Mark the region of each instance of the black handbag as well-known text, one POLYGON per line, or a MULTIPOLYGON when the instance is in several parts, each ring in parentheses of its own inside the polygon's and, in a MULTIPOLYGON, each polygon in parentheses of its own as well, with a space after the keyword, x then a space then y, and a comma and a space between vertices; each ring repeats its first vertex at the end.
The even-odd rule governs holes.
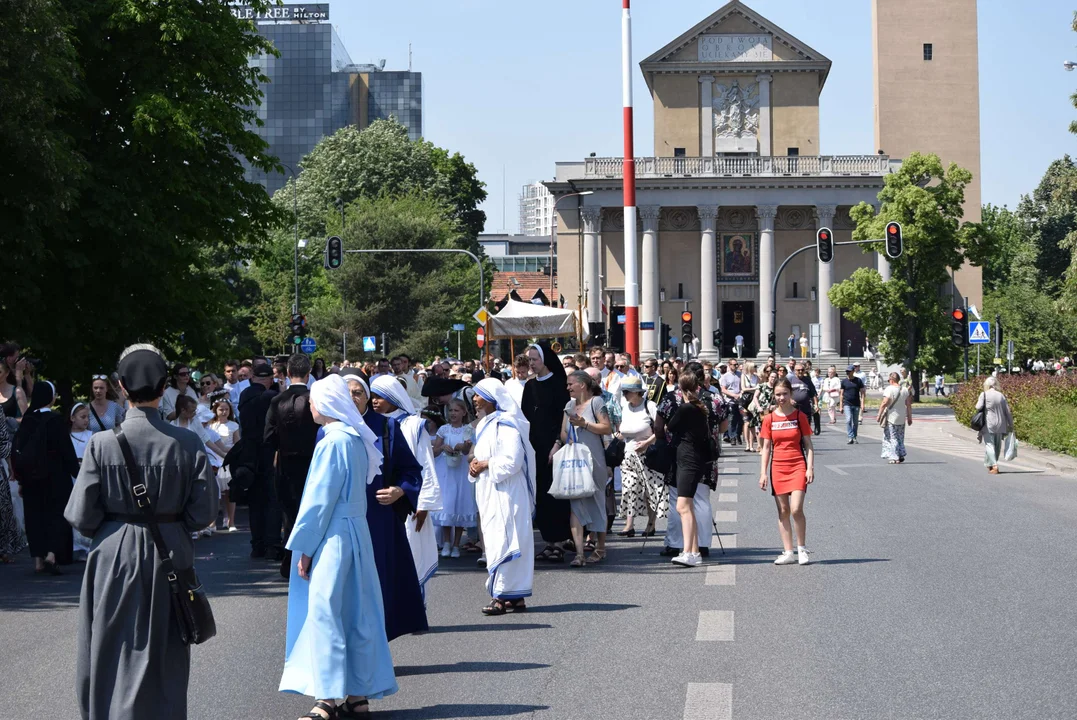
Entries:
POLYGON ((978 432, 983 430, 986 423, 986 416, 985 409, 977 409, 970 422, 971 429, 978 432))
POLYGON ((654 471, 664 475, 670 470, 673 464, 674 456, 674 449, 666 442, 664 438, 659 438, 655 443, 648 447, 643 456, 643 462, 645 466, 654 471))
POLYGON ((171 604, 180 630, 182 642, 186 645, 204 643, 216 634, 215 620, 207 597, 193 568, 178 570, 173 565, 169 551, 160 532, 158 521, 149 498, 146 485, 140 481, 139 469, 134 459, 130 445, 121 428, 116 426, 114 432, 123 454, 133 495, 152 537, 170 588, 171 604))
POLYGON ((606 466, 609 468, 615 468, 620 466, 623 462, 625 455, 626 445, 624 440, 614 437, 604 451, 606 466))

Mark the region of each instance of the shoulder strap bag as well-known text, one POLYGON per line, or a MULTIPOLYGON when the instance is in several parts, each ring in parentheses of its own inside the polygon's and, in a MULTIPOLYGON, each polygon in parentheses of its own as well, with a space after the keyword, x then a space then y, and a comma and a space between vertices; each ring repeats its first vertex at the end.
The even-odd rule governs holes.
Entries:
POLYGON ((204 643, 216 634, 215 620, 207 597, 193 568, 177 570, 173 564, 159 527, 146 486, 143 482, 129 443, 120 426, 116 426, 113 430, 124 457, 133 496, 153 539, 160 561, 161 568, 169 584, 171 603, 180 631, 182 642, 186 645, 204 643))
POLYGON ((97 423, 99 427, 102 431, 107 429, 91 403, 86 404, 97 423))

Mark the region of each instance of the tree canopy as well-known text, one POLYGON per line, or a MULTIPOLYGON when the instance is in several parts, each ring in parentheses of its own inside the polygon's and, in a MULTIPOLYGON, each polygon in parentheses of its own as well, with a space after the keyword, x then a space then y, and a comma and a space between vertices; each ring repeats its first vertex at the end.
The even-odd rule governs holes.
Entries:
MULTIPOLYGON (((277 167, 263 140, 246 126, 257 121, 260 72, 248 63, 248 56, 273 50, 246 22, 234 18, 227 4, 194 0, 148 3, 131 0, 19 0, 0 9, 5 42, 0 45, 0 67, 24 69, 3 74, 0 148, 19 148, 14 156, 4 155, 7 186, 38 198, 17 208, 4 202, 3 256, 16 259, 2 300, 6 332, 45 357, 49 374, 79 377, 114 364, 120 348, 134 341, 153 341, 165 350, 203 356, 219 351, 225 339, 220 331, 233 306, 234 265, 260 253, 268 230, 281 219, 261 186, 245 179, 241 158, 267 171, 277 167), (26 113, 38 115, 36 127, 23 119, 26 113)), ((266 8, 266 0, 252 0, 251 5, 266 8)))

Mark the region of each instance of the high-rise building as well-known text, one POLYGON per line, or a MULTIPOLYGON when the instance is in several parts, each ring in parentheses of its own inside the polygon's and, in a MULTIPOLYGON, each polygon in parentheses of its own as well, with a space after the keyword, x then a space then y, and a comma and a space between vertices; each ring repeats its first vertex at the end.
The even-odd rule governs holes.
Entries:
MULTIPOLYGON (((876 149, 890 156, 905 157, 915 151, 938 154, 945 165, 953 162, 972 172, 972 181, 965 189, 965 220, 978 223, 981 216, 980 123, 979 112, 977 1, 972 0, 873 0, 873 34, 876 149)), ((970 303, 979 306, 982 300, 982 274, 980 268, 966 265, 955 274, 955 295, 969 297, 970 303)))
MULTIPOLYGON (((262 88, 264 96, 257 112, 264 125, 252 128, 270 144, 270 151, 298 173, 300 161, 325 137, 348 125, 364 128, 375 120, 394 117, 407 128, 412 140, 422 137, 422 73, 407 71, 384 71, 384 61, 376 65, 355 65, 329 20, 329 4, 277 5, 264 14, 245 6, 232 6, 235 16, 253 21, 258 33, 269 40, 280 53, 279 57, 264 53, 249 59, 270 79, 262 88)), ((250 178, 263 183, 270 195, 285 184, 289 174, 270 174, 248 169, 250 178)))
POLYGON ((550 236, 552 227, 554 197, 543 183, 531 183, 522 187, 520 199, 520 234, 527 236, 550 236))

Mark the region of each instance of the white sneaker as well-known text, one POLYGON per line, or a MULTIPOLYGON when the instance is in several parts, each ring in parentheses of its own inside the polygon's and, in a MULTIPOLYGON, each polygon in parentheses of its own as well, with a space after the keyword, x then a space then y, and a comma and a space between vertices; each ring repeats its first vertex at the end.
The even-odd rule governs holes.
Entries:
POLYGON ((212 536, 215 531, 214 527, 210 526, 200 531, 203 536, 212 536))
POLYGON ((233 533, 238 532, 238 528, 234 525, 230 525, 228 528, 228 533, 233 533))
POLYGON ((686 567, 699 567, 702 563, 702 558, 700 553, 688 553, 682 552, 682 553, 673 558, 671 563, 686 567))
POLYGON ((477 566, 480 568, 487 568, 487 562, 485 554, 482 554, 477 561, 477 566))
POLYGON ((446 558, 450 556, 451 548, 450 543, 445 543, 442 549, 441 553, 441 557, 446 558))
POLYGON ((810 553, 806 549, 802 549, 798 551, 798 561, 800 565, 806 565, 811 563, 810 553))
POLYGON ((201 536, 202 535, 198 532, 192 532, 191 535, 191 539, 194 540, 198 540, 201 536))
POLYGON ((452 547, 450 554, 452 558, 461 558, 461 553, 459 547, 452 547))
POLYGON ((784 551, 774 562, 775 565, 779 565, 794 564, 797 560, 793 551, 784 551))

